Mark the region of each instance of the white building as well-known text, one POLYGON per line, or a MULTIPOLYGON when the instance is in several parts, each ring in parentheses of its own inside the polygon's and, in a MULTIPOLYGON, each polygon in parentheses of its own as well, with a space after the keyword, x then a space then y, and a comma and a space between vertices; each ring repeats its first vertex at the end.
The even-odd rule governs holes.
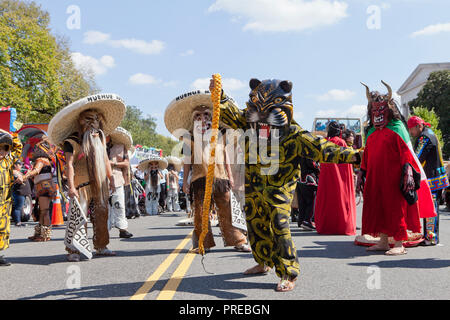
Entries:
POLYGON ((445 63, 433 63, 419 64, 417 68, 413 72, 407 79, 397 92, 397 93, 401 98, 401 106, 400 108, 403 115, 408 118, 410 114, 408 104, 411 100, 415 99, 427 81, 430 73, 437 71, 446 70, 450 70, 450 61, 445 63))

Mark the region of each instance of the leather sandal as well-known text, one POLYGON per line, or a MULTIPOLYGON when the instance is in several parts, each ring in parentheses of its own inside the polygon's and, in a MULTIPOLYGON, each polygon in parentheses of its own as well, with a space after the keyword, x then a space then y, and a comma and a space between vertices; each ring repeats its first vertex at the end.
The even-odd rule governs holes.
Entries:
POLYGON ((295 287, 295 281, 297 280, 296 278, 292 279, 288 277, 283 277, 280 281, 280 282, 277 286, 276 291, 279 292, 287 292, 292 291, 295 287))

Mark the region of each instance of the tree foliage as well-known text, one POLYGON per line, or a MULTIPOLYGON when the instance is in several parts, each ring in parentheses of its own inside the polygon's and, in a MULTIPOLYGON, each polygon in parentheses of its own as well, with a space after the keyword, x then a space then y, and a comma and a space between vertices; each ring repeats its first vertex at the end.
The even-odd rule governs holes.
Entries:
POLYGON ((134 144, 143 146, 152 147, 163 150, 164 155, 168 155, 171 154, 173 147, 178 143, 170 138, 156 133, 156 119, 150 116, 144 116, 141 110, 135 106, 127 106, 127 109, 125 117, 121 124, 122 127, 129 131, 132 135, 134 144))
POLYGON ((48 122, 54 114, 70 103, 91 93, 95 93, 95 85, 92 78, 87 77, 76 70, 70 57, 68 42, 62 38, 58 38, 51 34, 49 14, 34 2, 29 2, 13 0, 0 0, 0 106, 12 106, 17 109, 18 121, 23 122, 48 122))
POLYGON ((429 110, 433 110, 440 119, 438 128, 441 130, 443 143, 443 153, 445 158, 450 158, 450 70, 444 70, 442 71, 438 71, 431 73, 423 89, 419 92, 418 97, 410 102, 409 105, 412 108, 422 106, 429 110))

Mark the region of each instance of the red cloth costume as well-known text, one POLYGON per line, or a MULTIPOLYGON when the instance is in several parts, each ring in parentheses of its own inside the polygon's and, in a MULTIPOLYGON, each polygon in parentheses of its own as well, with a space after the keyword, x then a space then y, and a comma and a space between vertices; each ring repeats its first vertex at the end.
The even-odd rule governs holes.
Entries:
POLYGON ((362 234, 368 234, 377 237, 380 233, 384 233, 398 241, 403 240, 408 240, 407 230, 417 233, 421 231, 420 215, 418 202, 409 206, 402 194, 400 187, 403 166, 408 162, 416 171, 421 172, 408 146, 398 134, 385 126, 385 128, 376 130, 369 136, 362 161, 361 168, 366 171, 366 180, 364 190, 364 199, 362 223, 362 234))
MULTIPOLYGON (((355 192, 353 174, 353 169, 351 164, 329 164, 323 163, 321 166, 321 172, 316 199, 315 212, 315 219, 316 229, 319 234, 340 235, 356 235, 356 213, 355 192)), ((330 141, 340 146, 347 147, 344 140, 336 136, 328 139, 330 141)))

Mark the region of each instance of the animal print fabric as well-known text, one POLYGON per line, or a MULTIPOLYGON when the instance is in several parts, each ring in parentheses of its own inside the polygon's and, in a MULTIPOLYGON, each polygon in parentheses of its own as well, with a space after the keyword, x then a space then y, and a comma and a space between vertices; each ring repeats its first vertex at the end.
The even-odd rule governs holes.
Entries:
MULTIPOLYGON (((300 176, 300 158, 305 157, 315 161, 331 163, 350 163, 358 151, 352 149, 342 148, 322 138, 315 136, 303 129, 293 121, 285 130, 280 138, 278 150, 273 150, 269 142, 267 148, 267 155, 272 155, 278 151, 278 165, 272 172, 262 173, 268 166, 261 163, 261 158, 259 154, 259 143, 251 143, 247 138, 245 142, 245 209, 248 231, 248 235, 254 258, 258 264, 276 268, 276 273, 280 278, 285 276, 296 278, 299 274, 300 270, 296 247, 292 240, 289 220, 296 183, 300 176), (248 159, 257 159, 257 163, 250 163, 248 159)), ((251 129, 245 118, 245 110, 239 110, 224 94, 221 106, 221 121, 223 125, 236 130, 241 129, 245 131, 251 129)))

